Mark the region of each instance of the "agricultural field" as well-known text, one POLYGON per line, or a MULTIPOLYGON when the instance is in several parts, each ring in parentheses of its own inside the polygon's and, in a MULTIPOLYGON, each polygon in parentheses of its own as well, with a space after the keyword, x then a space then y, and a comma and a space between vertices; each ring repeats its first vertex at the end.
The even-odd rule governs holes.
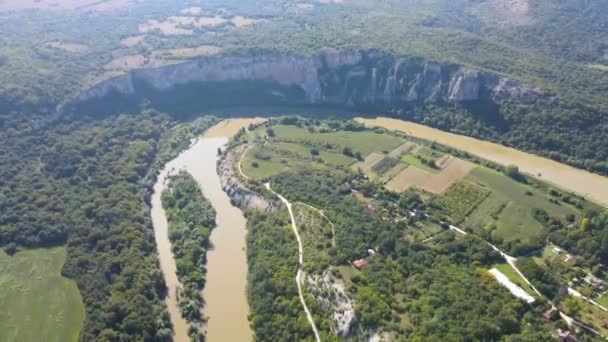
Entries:
POLYGON ((437 173, 432 173, 415 166, 411 166, 402 171, 386 184, 387 189, 397 192, 403 192, 413 187, 434 194, 440 194, 446 191, 450 186, 463 178, 475 167, 472 163, 457 158, 449 157, 442 165, 441 170, 437 173))
POLYGON ((564 203, 555 203, 550 201, 547 194, 529 185, 514 180, 499 172, 482 167, 476 167, 465 179, 491 192, 487 199, 480 204, 463 223, 464 226, 473 230, 484 228, 492 231, 492 236, 495 240, 510 241, 520 240, 529 242, 538 241, 547 234, 547 230, 533 215, 533 209, 540 209, 546 211, 549 216, 564 219, 568 214, 578 215, 576 208, 564 203))
POLYGON ((394 158, 388 157, 389 156, 385 157, 374 165, 373 165, 371 169, 376 173, 380 175, 384 175, 385 174, 399 164, 399 160, 394 158))
POLYGON ((419 185, 425 184, 432 178, 432 174, 418 168, 414 167, 408 167, 402 171, 396 176, 387 183, 386 186, 387 189, 396 192, 403 192, 407 190, 412 187, 421 186, 419 185))
POLYGON ((370 174, 372 170, 373 167, 378 163, 382 161, 385 157, 382 153, 373 152, 366 156, 363 160, 352 165, 352 169, 355 170, 361 169, 364 172, 370 176, 374 174, 370 174))
POLYGON ((380 133, 373 131, 339 131, 324 133, 318 131, 312 132, 302 127, 287 125, 277 125, 273 127, 275 135, 278 140, 303 144, 325 145, 341 151, 345 147, 351 148, 354 153, 358 152, 364 156, 368 155, 373 152, 379 152, 388 153, 403 143, 402 139, 392 135, 380 133))
POLYGON ((439 170, 424 163, 422 161, 419 157, 413 154, 405 154, 400 157, 401 161, 409 166, 411 166, 422 170, 431 173, 436 174, 439 170))
POLYGON ((490 193, 490 191, 468 182, 459 182, 454 184, 443 194, 437 197, 436 203, 443 208, 450 216, 454 222, 458 222, 463 219, 481 203, 490 193))
POLYGON ((66 259, 66 248, 62 248, 22 250, 10 257, 0 249, 0 308, 0 341, 41 341, 58 342, 77 341, 84 318, 85 313, 83 303, 75 282, 61 276, 61 270, 66 259))
POLYGON ((412 142, 408 142, 410 141, 404 143, 390 152, 388 156, 393 158, 397 158, 397 159, 407 154, 413 150, 418 145, 412 142))

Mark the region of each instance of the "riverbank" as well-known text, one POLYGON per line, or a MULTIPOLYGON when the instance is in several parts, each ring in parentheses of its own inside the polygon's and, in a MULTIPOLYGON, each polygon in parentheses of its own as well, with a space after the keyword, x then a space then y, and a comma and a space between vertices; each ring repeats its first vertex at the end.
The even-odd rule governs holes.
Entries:
POLYGON ((608 208, 608 178, 579 169, 551 160, 498 144, 476 139, 470 137, 446 132, 418 124, 402 120, 379 117, 375 119, 356 118, 357 121, 369 127, 379 127, 394 131, 398 131, 414 137, 436 142, 443 145, 458 149, 499 164, 506 165, 512 164, 518 166, 520 170, 538 179, 552 184, 585 197, 608 208))
POLYGON ((188 341, 187 326, 180 313, 177 292, 181 285, 177 279, 175 263, 168 236, 167 221, 159 196, 166 187, 166 177, 182 170, 189 172, 197 182, 203 193, 217 212, 216 227, 210 236, 211 246, 207 254, 207 281, 202 294, 205 302, 204 315, 208 320, 204 327, 208 341, 222 341, 226 340, 243 341, 251 340, 252 336, 247 317, 248 313, 246 289, 247 265, 245 247, 245 231, 246 221, 240 210, 232 206, 228 195, 222 190, 217 169, 218 149, 223 149, 228 140, 240 130, 250 124, 262 121, 261 118, 224 120, 208 130, 203 137, 197 140, 177 157, 168 163, 159 174, 151 201, 151 210, 160 263, 168 289, 167 306, 174 329, 174 341, 188 341))

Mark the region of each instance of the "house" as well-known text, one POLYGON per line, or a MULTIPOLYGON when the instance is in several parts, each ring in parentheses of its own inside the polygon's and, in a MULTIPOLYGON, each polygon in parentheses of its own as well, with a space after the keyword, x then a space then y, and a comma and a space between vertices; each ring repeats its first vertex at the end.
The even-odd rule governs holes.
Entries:
POLYGON ((554 308, 553 308, 546 310, 543 314, 543 319, 545 319, 547 321, 552 321, 557 317, 558 313, 558 311, 554 308))
POLYGON ((353 263, 352 263, 354 267, 360 270, 365 266, 367 262, 365 262, 367 261, 363 258, 355 260, 353 263))
POLYGON ((563 342, 573 342, 577 341, 576 337, 569 331, 565 330, 565 331, 560 330, 562 329, 558 329, 558 332, 559 340, 563 342))

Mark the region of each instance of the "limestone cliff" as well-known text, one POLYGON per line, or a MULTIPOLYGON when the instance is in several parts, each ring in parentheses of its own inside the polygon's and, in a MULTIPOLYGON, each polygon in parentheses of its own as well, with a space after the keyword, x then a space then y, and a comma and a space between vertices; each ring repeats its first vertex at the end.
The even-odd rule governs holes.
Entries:
MULTIPOLYGON (((82 101, 98 99, 111 94, 132 95, 146 89, 161 91, 189 84, 218 84, 228 82, 260 82, 260 87, 273 86, 271 94, 278 99, 288 98, 285 91, 297 89, 295 102, 303 104, 330 104, 346 106, 368 105, 391 108, 406 103, 429 101, 470 101, 479 99, 484 96, 499 100, 527 103, 542 97, 543 93, 534 88, 506 78, 489 73, 473 70, 457 65, 444 65, 426 62, 418 58, 397 57, 377 52, 351 52, 331 50, 325 50, 316 55, 310 56, 283 55, 272 53, 260 53, 244 56, 207 57, 157 68, 134 70, 125 75, 106 80, 83 92, 77 100, 82 101)), ((294 96, 291 92, 289 99, 294 103, 294 96)))

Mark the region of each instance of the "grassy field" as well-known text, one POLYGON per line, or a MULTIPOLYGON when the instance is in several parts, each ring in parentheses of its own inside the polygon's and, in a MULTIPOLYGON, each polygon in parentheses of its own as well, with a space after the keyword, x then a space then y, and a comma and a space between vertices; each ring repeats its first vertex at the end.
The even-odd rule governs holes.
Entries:
POLYGON ((435 223, 428 221, 419 221, 412 225, 408 225, 406 228, 406 232, 409 237, 415 241, 422 241, 426 239, 444 231, 442 227, 435 223))
POLYGON ((66 258, 66 252, 65 248, 23 250, 11 257, 0 250, 0 308, 0 341, 55 341, 59 342, 72 341, 77 341, 80 329, 85 315, 83 303, 77 288, 75 282, 61 276, 60 272, 66 258))
POLYGON ((549 201, 547 195, 530 186, 516 181, 498 172, 479 166, 468 175, 468 180, 488 189, 492 193, 471 214, 466 220, 464 225, 473 229, 495 225, 496 229, 495 234, 506 241, 513 241, 519 239, 523 241, 529 241, 543 238, 547 230, 533 217, 532 208, 544 209, 550 216, 562 219, 569 214, 577 214, 577 210, 568 205, 562 204, 556 204, 549 201))
POLYGON ((502 263, 500 264, 496 264, 491 267, 498 269, 502 273, 512 282, 519 286, 529 294, 536 297, 536 294, 532 288, 522 279, 520 275, 516 273, 510 265, 506 263, 502 263))
POLYGON ((596 302, 605 307, 608 307, 608 294, 606 294, 602 296, 594 299, 596 302))
POLYGON ((425 164, 419 159, 414 155, 409 153, 402 156, 401 157, 401 161, 406 164, 420 169, 426 171, 436 174, 440 171, 425 164))
POLYGON ((278 125, 273 127, 277 139, 285 141, 301 143, 309 143, 321 145, 331 145, 340 150, 344 147, 350 147, 355 152, 359 152, 364 156, 374 152, 391 151, 400 145, 403 141, 397 137, 387 134, 382 134, 371 131, 360 131, 356 132, 350 131, 342 131, 326 133, 315 132, 311 133, 306 129, 288 125, 278 125))
POLYGON ((243 172, 250 177, 260 180, 270 177, 289 170, 304 166, 309 167, 327 167, 346 166, 355 162, 356 160, 341 153, 324 150, 320 148, 316 148, 318 155, 312 155, 312 148, 294 143, 278 142, 271 142, 264 145, 259 144, 254 145, 247 153, 243 160, 242 165, 243 172))

